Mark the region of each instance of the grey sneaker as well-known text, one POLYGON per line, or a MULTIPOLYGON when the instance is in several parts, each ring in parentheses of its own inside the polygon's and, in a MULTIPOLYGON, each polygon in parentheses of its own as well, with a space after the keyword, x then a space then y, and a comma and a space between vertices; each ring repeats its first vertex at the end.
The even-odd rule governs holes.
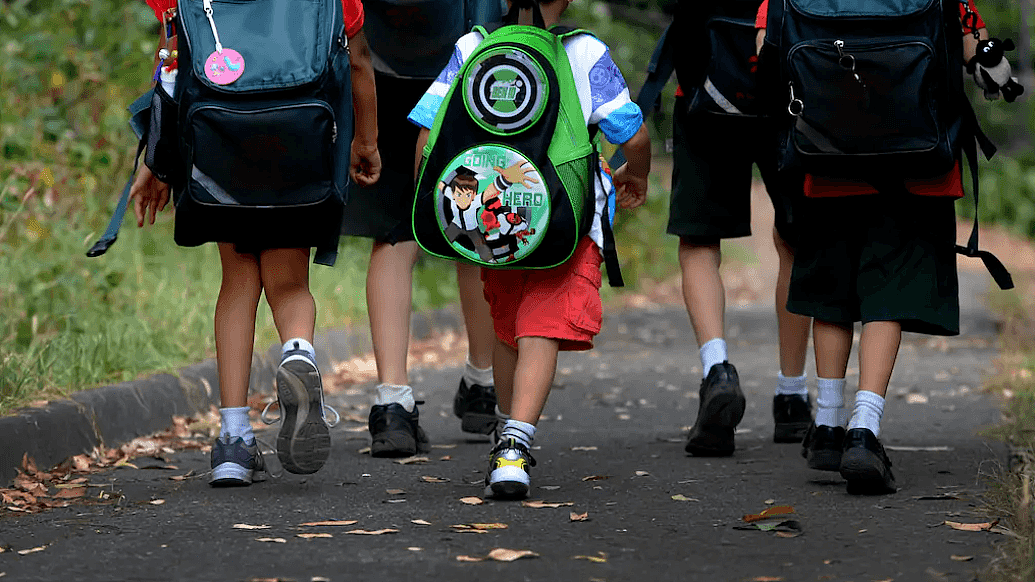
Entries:
POLYGON ((277 439, 277 456, 286 471, 297 474, 315 474, 325 463, 330 453, 330 439, 329 428, 337 424, 339 417, 334 409, 324 404, 321 375, 315 363, 304 350, 292 350, 285 353, 276 375, 277 402, 280 408, 280 419, 269 419, 267 415, 269 406, 263 411, 262 420, 268 424, 280 421, 281 426, 277 439), (333 422, 326 419, 325 412, 331 412, 335 418, 333 422))
POLYGON ((265 463, 257 442, 253 439, 250 444, 246 443, 242 437, 231 437, 227 435, 221 435, 213 444, 211 452, 211 474, 210 485, 214 487, 222 487, 245 486, 250 485, 258 474, 266 471, 265 463))

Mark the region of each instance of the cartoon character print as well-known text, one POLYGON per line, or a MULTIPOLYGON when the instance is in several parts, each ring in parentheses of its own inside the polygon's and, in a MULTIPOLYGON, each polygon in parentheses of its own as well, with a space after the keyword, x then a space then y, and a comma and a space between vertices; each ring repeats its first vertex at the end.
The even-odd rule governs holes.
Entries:
POLYGON ((520 248, 519 244, 528 245, 528 237, 535 234, 535 229, 530 229, 528 219, 529 207, 523 207, 503 206, 498 199, 494 199, 483 207, 481 218, 486 241, 492 252, 494 262, 508 262, 515 259, 515 254, 520 248))
POLYGON ((479 182, 477 173, 469 168, 461 165, 454 171, 448 183, 441 182, 439 187, 450 221, 445 230, 445 234, 448 240, 476 253, 481 261, 487 263, 497 262, 491 246, 488 242, 482 217, 485 207, 492 202, 499 206, 497 198, 511 186, 518 183, 528 187, 529 184, 538 183, 538 179, 529 175, 536 171, 527 160, 521 160, 506 168, 492 167, 497 175, 490 185, 478 194, 479 182), (475 198, 479 198, 479 204, 475 204, 475 198))

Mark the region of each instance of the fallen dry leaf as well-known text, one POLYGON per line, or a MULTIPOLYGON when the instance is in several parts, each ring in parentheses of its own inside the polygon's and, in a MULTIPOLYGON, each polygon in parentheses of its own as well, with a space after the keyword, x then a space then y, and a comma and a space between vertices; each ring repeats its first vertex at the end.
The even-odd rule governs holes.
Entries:
POLYGON ((580 522, 589 520, 588 512, 582 513, 570 512, 569 516, 570 522, 580 522))
POLYGON ((456 555, 456 561, 463 562, 481 562, 486 561, 487 558, 483 557, 470 556, 466 555, 456 555))
POLYGON ((256 538, 256 541, 262 542, 275 543, 285 543, 288 541, 283 538, 278 538, 262 537, 260 538, 256 538))
POLYGON ((510 562, 524 558, 533 558, 538 557, 540 555, 530 550, 515 550, 503 548, 495 548, 488 553, 487 557, 493 560, 503 562, 510 562))
POLYGON ((433 476, 421 476, 421 480, 428 483, 447 483, 451 480, 444 478, 433 476))
POLYGON ((635 471, 635 476, 640 477, 649 476, 650 474, 649 472, 640 470, 636 470, 638 471, 635 471))
POLYGON ((161 505, 165 503, 165 499, 154 499, 149 502, 150 504, 155 505, 161 505))
POLYGON ((569 506, 573 506, 574 502, 554 502, 532 501, 522 501, 522 506, 532 508, 556 508, 569 506))
POLYGON ((696 498, 687 497, 681 494, 671 495, 671 499, 677 501, 691 501, 696 502, 700 500, 696 498))
POLYGON ((441 457, 440 456, 439 461, 447 461, 452 460, 452 456, 450 455, 445 455, 441 457))
POLYGON ((433 525, 429 522, 425 520, 419 519, 414 519, 416 520, 411 520, 411 523, 418 525, 428 526, 433 525))
POLYGON ((86 455, 77 455, 71 458, 73 467, 78 471, 83 472, 90 470, 90 458, 86 455))
POLYGON ((576 446, 571 448, 572 451, 594 451, 598 450, 598 446, 576 446))
POLYGON ((467 497, 460 498, 460 502, 469 505, 480 505, 485 503, 483 499, 476 497, 471 496, 467 497))
POLYGON ((386 493, 390 495, 398 495, 403 494, 406 492, 402 489, 385 489, 386 493))
POLYGON ((367 446, 369 447, 365 447, 358 450, 358 454, 369 454, 371 450, 371 447, 367 446))
POLYGON ((963 523, 951 521, 945 521, 944 524, 954 529, 964 531, 990 531, 996 524, 997 526, 999 519, 992 522, 972 523, 963 523))
POLYGON ((86 494, 87 490, 85 486, 75 486, 73 487, 60 489, 53 497, 56 499, 72 499, 82 497, 86 494))
MULTIPOLYGON (((415 456, 402 459, 395 461, 398 464, 404 465, 421 463, 425 463, 429 462, 429 458, 425 456, 415 456)), ((366 430, 365 426, 363 430, 366 430)))
POLYGON ((503 529, 508 529, 508 524, 500 523, 478 523, 466 524, 471 527, 482 530, 503 529))
POLYGON ((961 561, 959 562, 969 561, 973 560, 974 556, 955 555, 951 555, 950 558, 954 561, 961 561))
POLYGON ((345 526, 352 525, 358 522, 358 520, 327 520, 325 521, 321 521, 307 522, 299 525, 303 527, 322 526, 345 526))
POLYGON ((254 530, 269 529, 272 527, 269 525, 253 525, 241 523, 232 525, 232 529, 254 530))
POLYGON ((785 578, 778 576, 757 576, 749 580, 752 582, 782 582, 785 578))
POLYGON ((591 475, 583 478, 582 479, 583 482, 591 481, 604 480, 611 478, 609 475, 591 475))
POLYGON ((324 538, 331 538, 334 536, 329 533, 303 533, 301 534, 296 534, 296 538, 297 537, 305 539, 324 538))
POLYGON ((183 481, 189 478, 194 475, 194 470, 191 470, 186 473, 182 475, 169 476, 169 480, 179 481, 183 481))
POLYGON ((42 551, 48 547, 44 545, 36 547, 17 551, 18 555, 26 555, 42 551))
POLYGON ((594 556, 582 555, 572 556, 572 559, 581 560, 585 560, 590 561, 596 563, 607 563, 607 554, 603 552, 598 552, 598 555, 594 556))
POLYGON ((346 534, 369 535, 380 535, 398 533, 398 529, 384 528, 386 529, 372 530, 356 529, 345 532, 346 534))
POLYGON ((742 518, 743 522, 750 523, 760 521, 783 515, 791 514, 795 512, 792 506, 782 505, 780 506, 773 506, 768 508, 760 513, 744 515, 742 518))

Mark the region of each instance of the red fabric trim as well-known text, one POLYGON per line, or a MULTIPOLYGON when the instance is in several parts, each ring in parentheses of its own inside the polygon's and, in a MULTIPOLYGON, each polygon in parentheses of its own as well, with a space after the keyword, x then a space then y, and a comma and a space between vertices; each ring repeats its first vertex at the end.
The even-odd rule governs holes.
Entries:
MULTIPOLYGON (((806 175, 804 185, 804 193, 806 197, 819 198, 852 196, 877 194, 877 190, 868 183, 857 181, 829 178, 820 176, 806 175)), ((906 189, 914 195, 957 198, 963 197, 962 176, 958 161, 951 172, 945 175, 937 178, 923 180, 910 180, 906 182, 906 189)))

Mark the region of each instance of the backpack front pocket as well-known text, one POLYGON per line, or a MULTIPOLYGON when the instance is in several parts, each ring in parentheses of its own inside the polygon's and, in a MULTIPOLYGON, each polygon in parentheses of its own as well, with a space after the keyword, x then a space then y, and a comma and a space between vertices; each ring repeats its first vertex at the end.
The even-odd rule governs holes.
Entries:
POLYGON ((705 78, 696 91, 690 105, 690 111, 702 110, 712 113, 742 116, 754 116, 758 111, 756 100, 756 73, 757 59, 755 41, 757 32, 753 21, 731 18, 715 17, 708 22, 707 29, 711 52, 705 78))
POLYGON ((932 76, 936 61, 932 47, 922 40, 904 38, 875 43, 863 43, 833 39, 801 43, 787 52, 791 80, 788 112, 795 117, 792 138, 795 149, 803 155, 888 155, 918 153, 933 150, 941 140, 932 97, 932 76))
POLYGON ((318 203, 336 192, 333 177, 336 124, 332 109, 321 100, 279 105, 264 104, 204 105, 192 109, 187 116, 191 169, 188 191, 195 200, 204 204, 263 206, 300 206, 318 203))

